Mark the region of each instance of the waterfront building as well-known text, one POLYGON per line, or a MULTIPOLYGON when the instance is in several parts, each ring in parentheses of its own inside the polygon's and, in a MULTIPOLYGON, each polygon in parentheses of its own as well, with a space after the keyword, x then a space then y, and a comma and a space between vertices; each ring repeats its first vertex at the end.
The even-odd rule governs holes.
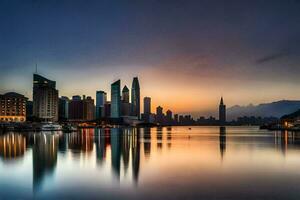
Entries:
POLYGON ((38 118, 45 121, 57 121, 58 119, 58 90, 56 90, 56 82, 45 78, 44 77, 37 74, 33 74, 33 115, 38 118))
POLYGON ((27 119, 32 117, 33 115, 33 101, 31 101, 27 100, 26 103, 26 117, 27 119))
POLYGON ((121 115, 124 116, 129 116, 131 111, 131 105, 129 101, 129 90, 126 85, 125 85, 123 89, 122 90, 122 94, 121 109, 121 115))
POLYGON ((113 118, 120 118, 121 110, 120 111, 121 105, 120 87, 121 82, 122 81, 118 80, 111 84, 111 112, 110 117, 113 118))
POLYGON ((219 108, 219 125, 225 125, 226 123, 226 106, 223 101, 223 97, 221 97, 219 108))
POLYGON ((97 91, 96 94, 96 119, 99 119, 104 117, 105 115, 105 106, 104 106, 107 100, 107 96, 106 92, 102 91, 97 91))
POLYGON ((144 97, 144 113, 142 115, 142 120, 147 123, 152 123, 154 122, 153 117, 153 115, 151 113, 151 98, 149 97, 144 97))
POLYGON ((138 117, 139 120, 140 116, 140 89, 138 77, 134 77, 133 79, 131 93, 131 105, 132 103, 131 110, 131 115, 134 116, 138 117))
POLYGON ((167 110, 166 113, 166 121, 168 125, 171 125, 173 122, 173 115, 171 110, 167 110))
POLYGON ((82 99, 80 96, 76 95, 77 96, 73 96, 72 99, 69 104, 69 119, 72 120, 94 120, 94 113, 95 109, 94 100, 89 96, 87 97, 86 98, 84 94, 82 99))
POLYGON ((175 124, 178 124, 179 120, 179 118, 178 114, 174 114, 174 118, 175 124))
POLYGON ((25 122, 26 120, 26 104, 27 98, 23 95, 16 93, 12 92, 10 92, 3 95, 0 95, 0 122, 25 122))
POLYGON ((104 117, 106 118, 110 118, 111 110, 111 103, 112 102, 108 101, 104 104, 104 117))
POLYGON ((122 90, 122 102, 127 103, 129 103, 129 90, 127 86, 125 85, 122 90))
POLYGON ((69 114, 69 101, 70 101, 68 97, 64 96, 63 96, 59 98, 59 120, 67 120, 69 117, 68 118, 69 114))
POLYGON ((163 108, 160 106, 159 105, 156 109, 156 122, 160 124, 163 124, 164 123, 164 119, 163 108))
POLYGON ((149 97, 144 97, 144 114, 151 114, 151 98, 149 97))

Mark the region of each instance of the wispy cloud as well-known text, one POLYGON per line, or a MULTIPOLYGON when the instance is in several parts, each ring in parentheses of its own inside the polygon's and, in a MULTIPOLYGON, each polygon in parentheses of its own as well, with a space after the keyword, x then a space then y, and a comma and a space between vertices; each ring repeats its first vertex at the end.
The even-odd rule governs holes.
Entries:
POLYGON ((292 53, 289 51, 285 51, 287 50, 279 52, 273 54, 267 55, 258 59, 255 61, 257 65, 258 64, 262 64, 270 62, 276 60, 281 59, 281 58, 289 56, 292 53))

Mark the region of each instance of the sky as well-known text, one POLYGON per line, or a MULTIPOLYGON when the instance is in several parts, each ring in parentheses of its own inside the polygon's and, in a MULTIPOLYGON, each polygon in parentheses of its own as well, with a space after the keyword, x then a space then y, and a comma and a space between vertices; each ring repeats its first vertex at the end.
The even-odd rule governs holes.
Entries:
POLYGON ((241 105, 256 104, 286 99, 300 99, 300 1, 278 0, 269 1, 193 0, 128 1, 56 0, 47 1, 31 0, 0 0, 0 93, 11 91, 18 92, 32 98, 32 74, 37 63, 39 74, 56 81, 60 96, 87 95, 95 97, 96 90, 105 90, 110 96, 110 84, 120 78, 122 87, 126 84, 130 89, 133 77, 138 75, 141 88, 141 97, 148 96, 152 97, 152 112, 158 105, 177 113, 195 113, 199 115, 215 114, 221 95, 228 107, 238 104, 241 105))

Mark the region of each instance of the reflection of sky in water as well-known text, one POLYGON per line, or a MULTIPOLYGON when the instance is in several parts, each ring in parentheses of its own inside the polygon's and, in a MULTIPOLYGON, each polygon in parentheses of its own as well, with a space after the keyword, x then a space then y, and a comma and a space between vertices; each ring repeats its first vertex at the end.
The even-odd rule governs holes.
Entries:
POLYGON ((174 127, 170 128, 132 129, 83 130, 79 133, 63 134, 41 133, 37 134, 25 133, 24 135, 11 133, 0 136, 0 196, 6 198, 29 198, 33 197, 42 198, 76 198, 84 197, 121 198, 126 199, 143 197, 154 198, 224 198, 235 199, 268 198, 272 199, 293 198, 297 199, 300 171, 300 137, 292 133, 262 131, 252 127, 229 127, 225 128, 213 127, 174 127), (21 150, 25 147, 25 152, 21 150))

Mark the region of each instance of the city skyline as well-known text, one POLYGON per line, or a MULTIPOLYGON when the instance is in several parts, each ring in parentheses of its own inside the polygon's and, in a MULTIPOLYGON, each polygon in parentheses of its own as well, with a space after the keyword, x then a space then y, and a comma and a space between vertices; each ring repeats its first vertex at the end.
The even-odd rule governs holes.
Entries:
POLYGON ((38 64, 38 72, 56 82, 61 94, 70 97, 76 94, 85 94, 95 98, 95 90, 109 91, 110 83, 121 78, 124 85, 131 86, 131 77, 138 76, 143 87, 141 97, 152 96, 152 109, 160 105, 177 113, 196 113, 193 115, 217 115, 216 106, 221 95, 226 97, 227 106, 256 104, 286 99, 294 100, 300 99, 300 95, 296 92, 300 83, 298 76, 300 70, 299 51, 299 3, 295 1, 273 1, 271 7, 268 2, 258 1, 245 2, 235 1, 231 3, 208 1, 197 1, 181 2, 167 1, 163 4, 153 1, 141 2, 131 5, 123 3, 95 1, 92 5, 81 0, 71 3, 67 1, 51 2, 24 2, 9 1, 0 3, 2 9, 0 23, 3 27, 1 32, 0 65, 0 94, 11 91, 23 94, 31 99, 31 75, 35 69, 35 64, 38 64))

